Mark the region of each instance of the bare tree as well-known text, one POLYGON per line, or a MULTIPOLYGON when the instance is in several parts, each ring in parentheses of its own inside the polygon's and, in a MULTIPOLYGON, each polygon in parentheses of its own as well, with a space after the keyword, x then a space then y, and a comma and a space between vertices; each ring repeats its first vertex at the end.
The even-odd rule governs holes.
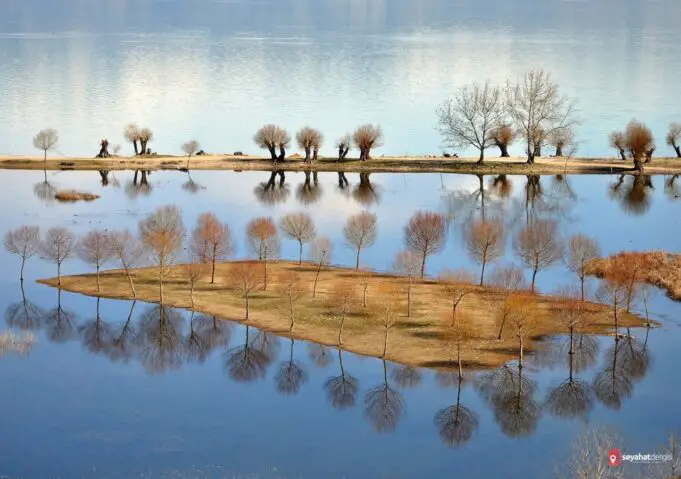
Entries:
POLYGON ((575 331, 587 325, 587 318, 584 301, 580 297, 580 292, 576 288, 568 287, 558 291, 558 294, 561 298, 557 305, 557 316, 562 325, 568 329, 569 333, 569 347, 568 354, 571 355, 575 354, 575 344, 574 337, 575 331))
POLYGON ((587 428, 584 433, 573 445, 571 455, 559 472, 558 477, 568 479, 613 479, 625 477, 623 468, 610 467, 608 463, 611 449, 621 446, 623 441, 611 431, 606 429, 597 429, 587 428))
POLYGON ((328 304, 338 317, 340 317, 340 322, 338 340, 338 344, 341 348, 343 345, 343 334, 345 322, 348 316, 354 312, 357 300, 356 293, 354 286, 350 284, 342 284, 333 290, 328 304))
POLYGON ((139 131, 139 135, 140 149, 141 149, 140 154, 146 154, 150 152, 147 146, 149 142, 153 140, 154 136, 153 131, 148 128, 144 128, 139 131))
POLYGON ((622 161, 626 161, 626 145, 625 136, 623 132, 618 131, 614 131, 609 134, 609 142, 611 147, 615 149, 618 153, 622 161))
POLYGON ((624 309, 626 301, 626 286, 623 278, 613 275, 605 278, 601 283, 596 295, 599 300, 609 305, 612 309, 615 332, 615 342, 619 342, 619 317, 622 310, 624 309))
POLYGON ((196 258, 190 257, 182 267, 182 272, 190 287, 190 294, 191 308, 194 309, 195 305, 195 298, 194 294, 196 286, 201 279, 207 275, 207 265, 196 260, 196 258))
POLYGON ((290 323, 289 331, 290 333, 293 329, 295 318, 296 305, 303 295, 301 280, 300 275, 294 271, 289 271, 282 275, 278 280, 280 296, 284 299, 288 310, 290 323))
POLYGON ((509 265, 502 265, 497 267, 493 270, 491 275, 492 279, 490 283, 492 286, 501 290, 506 294, 510 294, 512 292, 526 289, 527 286, 525 282, 524 273, 522 268, 516 265, 511 264, 509 265))
POLYGON ((643 158, 648 156, 654 148, 654 140, 651 130, 644 124, 633 119, 626 127, 624 135, 625 146, 632 156, 634 163, 634 169, 637 171, 643 171, 643 158))
POLYGON ((159 272, 159 294, 160 302, 162 305, 164 300, 163 291, 163 283, 165 272, 175 261, 177 256, 182 249, 185 230, 180 211, 175 205, 167 205, 158 208, 146 218, 139 222, 139 236, 151 256, 152 260, 157 264, 159 272))
POLYGON ((366 211, 354 215, 348 218, 344 227, 343 232, 346 244, 350 247, 356 249, 356 270, 359 270, 360 258, 360 253, 363 248, 370 247, 374 244, 377 236, 377 219, 376 215, 366 211))
POLYGON ((76 236, 68 229, 63 227, 53 227, 48 230, 45 237, 41 243, 40 249, 42 258, 57 264, 58 286, 61 287, 61 264, 72 256, 77 242, 76 236))
POLYGON ((234 255, 235 251, 234 244, 229 226, 225 223, 221 223, 214 213, 204 213, 199 216, 196 225, 192 233, 192 237, 190 245, 190 250, 196 259, 203 263, 211 263, 211 284, 215 283, 215 274, 216 262, 225 260, 234 255))
POLYGON ((382 359, 386 358, 388 347, 388 338, 389 332, 395 325, 396 316, 394 308, 394 304, 395 302, 392 294, 384 295, 380 310, 380 313, 384 329, 384 345, 381 357, 382 359))
POLYGON ((136 298, 136 292, 132 278, 132 271, 140 262, 144 254, 142 246, 135 237, 129 230, 115 230, 107 233, 107 238, 112 257, 118 261, 123 269, 128 279, 133 298, 136 298))
POLYGON ((311 242, 316 237, 316 231, 314 223, 310 215, 306 213, 301 212, 297 213, 290 213, 281 218, 279 226, 285 236, 289 239, 297 241, 299 244, 299 264, 302 264, 303 248, 303 244, 311 242))
POLYGON ((191 140, 181 145, 181 149, 187 156, 187 163, 186 168, 189 169, 189 165, 191 158, 191 156, 195 154, 199 151, 200 147, 200 143, 196 140, 191 140))
POLYGON ((337 140, 336 145, 338 149, 338 162, 344 161, 350 149, 351 149, 353 140, 351 134, 346 134, 337 140))
POLYGON ((574 145, 575 140, 574 130, 570 127, 569 127, 556 130, 548 136, 548 143, 555 148, 555 157, 563 157, 565 152, 574 145))
POLYGON ((309 162, 318 160, 318 152, 323 142, 323 135, 319 130, 306 126, 299 131, 296 135, 296 140, 299 147, 305 151, 305 162, 309 163, 309 162))
POLYGON ((482 86, 476 83, 462 87, 457 91, 452 99, 445 100, 437 109, 438 123, 438 128, 447 146, 457 148, 464 147, 473 147, 479 151, 479 157, 478 164, 482 164, 484 157, 484 151, 495 144, 493 133, 501 126, 503 110, 503 101, 499 88, 491 86, 488 81, 482 86))
POLYGON ((133 144, 135 155, 141 154, 138 148, 138 141, 140 141, 140 129, 137 124, 131 123, 125 127, 124 131, 124 135, 125 139, 133 144))
POLYGON ((567 246, 567 254, 564 259, 568 269, 576 274, 580 281, 581 293, 580 297, 583 302, 585 298, 585 283, 589 270, 589 263, 594 260, 600 257, 600 249, 596 240, 582 234, 575 234, 570 239, 567 246))
POLYGON ((258 268, 256 264, 243 262, 232 265, 229 272, 229 280, 233 288, 243 296, 245 303, 245 320, 249 320, 249 302, 250 294, 255 291, 260 287, 260 283, 258 279, 258 268))
POLYGON ((264 266, 264 276, 263 289, 267 291, 267 279, 268 269, 267 260, 278 258, 280 251, 280 244, 277 229, 271 217, 260 217, 252 220, 248 223, 246 229, 247 241, 250 251, 258 256, 259 261, 263 262, 264 266))
POLYGON ((496 147, 500 148, 500 156, 503 158, 511 157, 508 152, 508 147, 513 143, 515 139, 515 135, 511 125, 504 123, 493 129, 490 134, 493 141, 496 147))
POLYGON ((289 134, 282 128, 273 124, 267 124, 259 129, 254 136, 254 142, 261 148, 267 149, 270 153, 273 162, 282 161, 285 159, 285 150, 288 146, 291 140, 289 134), (277 156, 276 148, 279 148, 279 153, 277 156))
POLYGON ((490 262, 498 260, 504 254, 505 239, 503 223, 497 219, 475 221, 469 225, 465 231, 465 236, 467 248, 470 256, 482 267, 481 271, 479 284, 484 286, 484 277, 486 265, 490 262))
POLYGON ((408 277, 407 300, 407 317, 411 317, 411 296, 413 277, 418 273, 420 265, 421 259, 419 256, 412 252, 407 250, 398 252, 393 262, 393 269, 399 273, 408 277))
POLYGON ((558 226, 556 222, 552 220, 538 220, 535 222, 525 227, 519 231, 514 241, 514 250, 525 266, 533 271, 531 285, 531 289, 534 293, 537 273, 542 270, 550 266, 562 257, 563 246, 558 234, 558 226))
POLYGON ((537 145, 541 145, 552 134, 557 131, 572 127, 578 124, 575 114, 574 102, 566 96, 560 94, 558 85, 553 82, 550 75, 542 70, 531 70, 514 84, 508 83, 506 93, 506 101, 507 113, 526 142, 528 163, 534 163, 537 145))
POLYGON ((425 212, 419 211, 413 215, 404 230, 405 238, 405 242, 407 249, 420 255, 421 259, 421 267, 420 274, 422 279, 424 277, 426 260, 428 256, 439 252, 444 248, 446 236, 446 220, 442 214, 426 211, 425 212))
POLYGON ((89 232, 79 241, 77 249, 78 256, 85 262, 96 267, 96 273, 97 291, 100 292, 100 267, 112 259, 112 251, 105 231, 99 230, 94 230, 89 232))
POLYGON ((118 157, 120 153, 121 147, 121 145, 119 144, 114 144, 112 147, 113 155, 114 157, 118 157))
POLYGON ((668 133, 666 137, 666 141, 667 145, 673 147, 675 151, 678 158, 681 158, 681 123, 672 123, 669 128, 668 133))
POLYGON ((317 264, 317 269, 314 280, 312 297, 316 298, 316 289, 319 276, 323 267, 327 267, 330 264, 333 252, 333 246, 331 240, 326 237, 318 237, 311 245, 309 252, 310 260, 317 264))
POLYGON ((448 296, 451 300, 452 307, 450 320, 452 324, 456 323, 457 308, 464 297, 472 291, 473 282, 475 281, 475 275, 472 273, 465 270, 445 270, 440 274, 440 279, 448 296))
POLYGON ((519 368, 523 368, 525 341, 532 335, 536 328, 537 317, 536 312, 537 306, 534 294, 520 293, 512 295, 506 300, 509 312, 508 319, 510 325, 515 335, 519 342, 519 368))
POLYGON ((353 134, 353 143, 360 151, 360 161, 370 160, 371 149, 381 147, 383 143, 383 131, 379 125, 364 124, 356 129, 353 134))
POLYGON ((33 139, 33 144, 35 148, 44 151, 44 162, 46 162, 47 156, 47 152, 55 147, 58 141, 58 134, 57 130, 49 128, 39 131, 33 139))
POLYGON ((21 259, 20 282, 23 283, 23 273, 26 262, 40 250, 40 230, 38 226, 26 226, 25 225, 16 229, 7 231, 4 237, 4 245, 6 250, 10 253, 19 256, 21 259))

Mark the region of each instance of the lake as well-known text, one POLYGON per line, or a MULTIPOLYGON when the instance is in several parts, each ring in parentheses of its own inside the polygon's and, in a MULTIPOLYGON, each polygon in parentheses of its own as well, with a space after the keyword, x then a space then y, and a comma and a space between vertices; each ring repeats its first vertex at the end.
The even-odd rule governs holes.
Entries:
MULTIPOLYGON (((207 152, 221 153, 239 151, 258 153, 251 137, 263 123, 277 122, 293 133, 308 123, 327 135, 322 155, 334 155, 334 140, 364 122, 381 123, 387 142, 375 155, 441 154, 441 140, 434 128, 436 106, 463 84, 488 79, 500 85, 532 68, 547 69, 566 94, 576 98, 583 122, 577 133, 580 156, 611 155, 606 135, 634 118, 647 122, 657 137, 658 154, 673 154, 663 143, 669 122, 681 120, 672 105, 678 91, 681 3, 676 0, 629 0, 597 2, 558 0, 482 0, 257 0, 202 1, 178 0, 101 0, 85 4, 76 0, 3 0, 0 34, 0 154, 34 154, 31 140, 38 130, 50 127, 60 130, 59 155, 95 156, 101 137, 122 145, 122 127, 133 121, 153 129, 156 137, 148 146, 157 152, 180 155, 180 144, 196 137, 207 152)), ((515 144, 510 153, 523 154, 522 145, 515 144)), ((125 145, 121 153, 132 154, 132 145, 125 145)))
MULTIPOLYGON (((34 258, 27 266, 23 295, 18 278, 19 260, 1 251, 0 330, 35 331, 36 343, 27 355, 7 354, 0 358, 0 412, 0 477, 61 477, 390 478, 447 477, 463 473, 468 477, 550 477, 556 467, 569 459, 571 443, 583 433, 585 425, 614 427, 622 438, 623 452, 656 452, 678 425, 674 418, 681 386, 676 378, 681 306, 657 291, 649 311, 661 327, 631 331, 642 356, 612 391, 600 388, 584 408, 552 407, 548 399, 569 375, 565 338, 550 338, 545 351, 532 357, 524 370, 526 414, 518 416, 490 398, 484 373, 469 375, 460 392, 459 402, 475 414, 478 421, 465 432, 449 430, 436 420, 441 410, 457 404, 457 381, 450 375, 411 368, 259 332, 252 327, 174 310, 159 311, 154 305, 90 298, 38 285, 33 280, 55 276, 55 266, 34 258), (154 319, 164 313, 175 338, 162 347, 154 342, 154 319), (255 363, 239 360, 245 349, 258 352, 264 360, 255 363), (202 347, 190 347, 192 331, 206 336, 202 347), (281 372, 296 367, 293 381, 281 372)), ((605 254, 625 249, 678 251, 680 196, 671 177, 622 177, 605 175, 477 177, 473 175, 389 174, 321 173, 307 177, 302 171, 274 176, 267 172, 159 171, 145 177, 127 170, 108 174, 105 182, 98 172, 3 171, 1 176, 2 234, 20 225, 67 226, 81 235, 93 228, 137 228, 137 222, 156 207, 171 203, 180 206, 189 229, 202 211, 213 211, 233 229, 239 257, 247 257, 243 227, 253 216, 267 215, 277 220, 287 212, 308 211, 320 232, 335 242, 334 264, 353 265, 353 251, 342 244, 342 226, 347 216, 365 209, 378 214, 379 240, 362 255, 365 266, 386 271, 403 243, 403 227, 416 210, 442 211, 450 220, 446 249, 429 260, 427 274, 436 275, 442 268, 475 268, 462 244, 462 225, 470 218, 501 215, 512 232, 536 218, 556 218, 562 237, 581 232, 598 239, 605 254), (102 195, 92 203, 59 204, 49 199, 45 192, 73 187, 102 195)), ((586 338, 574 373, 589 386, 610 375, 614 344, 613 337, 586 338)), ((576 280, 559 264, 538 274, 538 290, 548 292, 576 280)), ((89 267, 75 259, 64 264, 64 274, 90 271, 89 267)), ((282 257, 295 258, 298 245, 284 240, 282 257)), ((514 363, 496 372, 497 377, 513 377, 514 363)), ((510 239, 503 262, 514 262, 510 239)), ((630 356, 619 350, 621 362, 630 356)))

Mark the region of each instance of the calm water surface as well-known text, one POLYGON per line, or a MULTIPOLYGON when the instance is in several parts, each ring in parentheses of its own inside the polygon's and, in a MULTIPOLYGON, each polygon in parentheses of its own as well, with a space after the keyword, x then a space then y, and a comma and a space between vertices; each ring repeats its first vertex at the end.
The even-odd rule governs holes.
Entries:
POLYGON ((333 154, 332 140, 364 122, 380 123, 385 130, 386 144, 377 154, 438 154, 441 150, 440 139, 434 127, 436 106, 462 84, 489 79, 498 84, 536 67, 551 71, 565 92, 578 99, 583 125, 578 129, 581 155, 608 155, 607 133, 635 117, 648 123, 656 134, 660 153, 666 150, 662 140, 670 121, 681 121, 672 105, 678 91, 681 2, 674 0, 606 0, 602 1, 534 0, 228 0, 95 0, 2 0, 0 26, 0 154, 32 152, 31 138, 40 128, 53 127, 60 131, 59 151, 66 155, 95 155, 101 137, 122 144, 122 127, 132 120, 151 127, 157 135, 150 148, 164 153, 180 153, 179 145, 195 136, 208 152, 256 151, 251 139, 254 131, 266 122, 276 122, 293 131, 309 123, 321 129, 328 139, 323 154, 333 154))
MULTIPOLYGON (((395 364, 264 334, 252 328, 146 304, 88 298, 37 285, 32 280, 55 275, 53 266, 35 259, 29 263, 23 296, 18 279, 18 260, 0 252, 0 311, 6 311, 0 329, 35 329, 38 341, 28 356, 6 355, 0 359, 0 473, 12 477, 130 477, 393 478, 450 477, 464 472, 466 477, 550 477, 556 465, 567 459, 571 443, 587 424, 614 426, 622 436, 624 451, 655 451, 679 425, 676 413, 681 386, 676 379, 681 307, 658 292, 650 310, 662 327, 634 332, 637 361, 620 347, 617 358, 630 366, 617 372, 617 395, 601 388, 591 407, 579 415, 559 414, 547 405, 547 397, 569 376, 564 338, 552 338, 551 353, 538 354, 524 372, 523 415, 495 403, 481 373, 464 383, 459 402, 477 415, 478 423, 467 435, 442 434, 435 420, 439 411, 457 403, 456 380, 427 370, 407 370, 395 364), (155 343, 161 313, 171 340, 162 345, 155 343), (261 359, 240 362, 245 350, 261 359), (283 371, 296 372, 289 381, 283 371)), ((305 210, 313 216, 319 231, 336 242, 335 264, 352 264, 353 253, 341 245, 341 226, 348 215, 367 208, 379 215, 379 241, 363 255, 367 267, 386 270, 402 244, 402 228, 416 209, 432 209, 452 217, 446 250, 429 260, 428 273, 433 275, 445 267, 472 267, 461 241, 461 223, 471 216, 503 214, 512 232, 533 217, 557 217, 564 236, 579 231, 598 238, 605 253, 629 249, 678 251, 680 195, 666 177, 626 179, 604 176, 508 178, 423 174, 346 175, 347 186, 332 172, 311 176, 307 187, 304 173, 289 173, 268 187, 269 172, 195 172, 153 172, 146 185, 133 185, 133 172, 116 172, 104 187, 98 172, 2 172, 0 176, 1 233, 23 224, 67 226, 81 234, 92 228, 128 227, 135 230, 138 220, 158 206, 172 202, 182 207, 188 227, 202 211, 215 211, 235 232, 241 258, 246 255, 242 232, 247 221, 258 214, 278 218, 287 212, 305 210), (49 189, 73 187, 95 192, 103 196, 93 203, 64 205, 41 199, 49 189)), ((607 338, 584 338, 576 375, 588 384, 610 374, 614 340, 607 338)), ((539 274, 539 290, 548 291, 574 280, 560 265, 539 274)), ((86 265, 74 260, 64 267, 66 274, 89 270, 86 265)), ((497 377, 513 378, 516 370, 513 364, 496 372, 497 377)), ((284 241, 283 256, 294 257, 297 246, 284 241)))

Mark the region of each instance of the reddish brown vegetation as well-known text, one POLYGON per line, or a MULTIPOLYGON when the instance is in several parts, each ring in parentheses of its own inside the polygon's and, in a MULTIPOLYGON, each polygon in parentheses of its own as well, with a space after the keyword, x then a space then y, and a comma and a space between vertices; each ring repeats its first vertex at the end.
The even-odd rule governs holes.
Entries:
POLYGON ((261 217, 253 219, 249 222, 246 228, 247 241, 250 251, 257 255, 259 260, 263 262, 264 266, 264 274, 263 289, 267 290, 267 261, 278 257, 280 252, 280 244, 276 226, 272 217, 261 217))
POLYGON ((190 250, 193 256, 199 261, 203 263, 211 263, 211 283, 215 283, 215 265, 217 261, 226 260, 234 254, 235 249, 230 229, 226 223, 221 223, 214 213, 203 213, 198 218, 196 227, 193 231, 190 246, 190 250))
POLYGON ((82 200, 85 201, 93 201, 101 197, 95 194, 84 192, 80 192, 73 190, 63 190, 59 191, 55 194, 55 200, 62 202, 74 202, 82 200))
POLYGON ((405 229, 405 243, 408 249, 421 257, 421 264, 420 275, 423 279, 425 272, 425 266, 427 257, 442 250, 445 244, 446 232, 446 222, 444 216, 440 214, 426 211, 427 212, 418 212, 413 215, 405 229))

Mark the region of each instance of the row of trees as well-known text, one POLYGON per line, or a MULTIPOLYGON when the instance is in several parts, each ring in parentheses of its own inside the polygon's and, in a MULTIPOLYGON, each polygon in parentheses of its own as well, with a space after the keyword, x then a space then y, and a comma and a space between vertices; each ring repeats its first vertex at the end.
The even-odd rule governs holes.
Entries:
MULTIPOLYGON (((622 161, 627 161, 627 154, 633 160, 635 169, 639 171, 643 171, 643 164, 652 161, 652 156, 657 147, 656 146, 652 131, 643 123, 633 119, 626 127, 624 131, 614 131, 610 133, 609 138, 610 146, 616 150, 622 161)), ((673 147, 678 158, 681 158, 681 124, 676 123, 672 123, 669 128, 666 138, 667 145, 673 147)))

